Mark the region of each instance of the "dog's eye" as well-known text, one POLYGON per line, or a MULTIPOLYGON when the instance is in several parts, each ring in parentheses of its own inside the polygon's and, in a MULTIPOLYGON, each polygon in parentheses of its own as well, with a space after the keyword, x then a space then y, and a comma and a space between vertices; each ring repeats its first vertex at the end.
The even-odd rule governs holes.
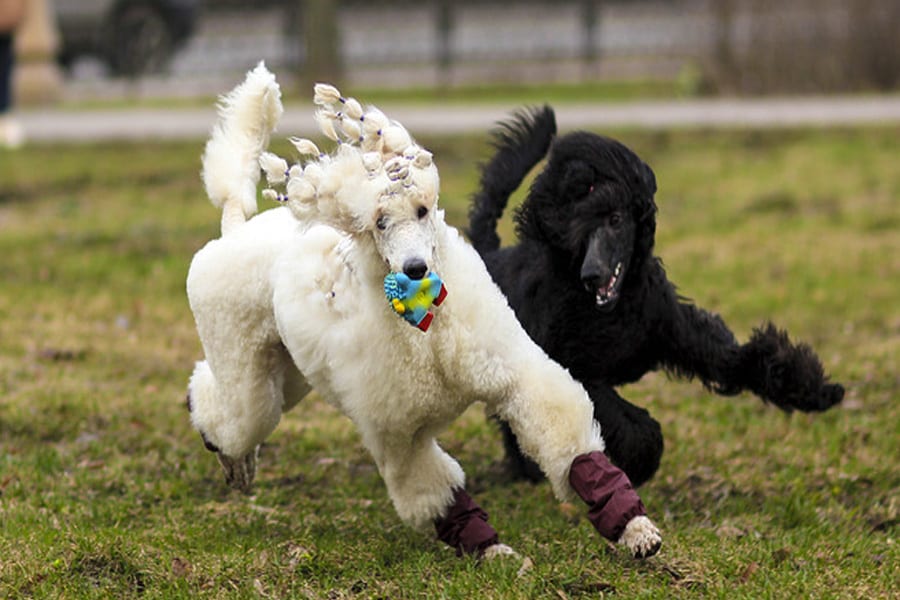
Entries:
POLYGON ((614 227, 618 227, 622 223, 622 219, 621 214, 616 212, 617 213, 612 213, 609 217, 609 221, 610 226, 614 227))
POLYGON ((386 229, 387 225, 387 221, 386 217, 382 215, 382 216, 378 217, 375 224, 376 224, 377 229, 383 231, 386 229))
POLYGON ((417 211, 417 216, 419 219, 423 219, 428 213, 428 208, 424 206, 420 206, 417 211))

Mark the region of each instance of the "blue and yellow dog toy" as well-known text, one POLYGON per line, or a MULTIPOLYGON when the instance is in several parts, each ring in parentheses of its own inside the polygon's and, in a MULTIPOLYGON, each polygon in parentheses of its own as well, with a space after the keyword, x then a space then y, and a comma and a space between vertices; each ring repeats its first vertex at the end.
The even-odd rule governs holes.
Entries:
POLYGON ((439 276, 431 273, 419 280, 412 279, 403 273, 389 273, 384 280, 384 288, 385 294, 393 309, 408 322, 424 332, 428 330, 434 315, 428 310, 432 305, 439 306, 448 294, 439 276))

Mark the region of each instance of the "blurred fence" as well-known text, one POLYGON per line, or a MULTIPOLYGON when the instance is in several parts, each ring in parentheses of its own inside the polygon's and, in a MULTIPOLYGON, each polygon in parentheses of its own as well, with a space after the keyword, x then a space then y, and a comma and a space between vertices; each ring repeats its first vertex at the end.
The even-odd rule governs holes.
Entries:
MULTIPOLYGON (((461 1, 437 0, 412 2, 399 0, 338 1, 338 52, 347 78, 356 84, 409 85, 450 85, 471 83, 568 81, 601 78, 671 77, 686 61, 701 55, 714 41, 714 27, 706 1, 640 0, 609 2, 590 0, 461 1)), ((197 74, 208 72, 210 67, 229 68, 263 57, 272 65, 302 71, 307 57, 304 41, 303 2, 286 1, 252 9, 223 7, 221 3, 209 4, 203 14, 197 38, 173 64, 174 73, 197 74)))
POLYGON ((329 45, 335 61, 329 78, 357 85, 402 86, 446 86, 502 82, 552 82, 606 79, 671 78, 688 76, 698 90, 758 93, 776 91, 841 91, 857 89, 895 89, 900 81, 900 2, 893 0, 550 0, 505 1, 499 0, 255 0, 205 0, 195 35, 173 60, 163 81, 182 90, 233 77, 262 58, 274 68, 303 77, 315 68, 310 42, 329 45), (312 5, 332 5, 333 24, 309 19, 312 5), (316 35, 331 26, 334 36, 316 35))

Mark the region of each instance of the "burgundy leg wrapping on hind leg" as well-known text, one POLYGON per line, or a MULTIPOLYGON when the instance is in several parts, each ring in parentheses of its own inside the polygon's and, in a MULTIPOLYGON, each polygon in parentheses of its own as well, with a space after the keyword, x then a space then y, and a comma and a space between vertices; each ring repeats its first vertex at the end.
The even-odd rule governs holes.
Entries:
POLYGON ((444 517, 435 520, 435 527, 438 539, 456 549, 458 557, 464 554, 480 554, 488 547, 498 543, 498 534, 487 522, 488 514, 480 507, 474 501, 462 488, 457 488, 454 493, 453 502, 444 517))
POLYGON ((568 480, 576 493, 587 503, 589 508, 588 519, 599 533, 608 540, 617 541, 621 536, 628 522, 636 516, 646 515, 646 510, 626 474, 620 469, 612 464, 603 452, 593 452, 577 456, 572 463, 568 480))

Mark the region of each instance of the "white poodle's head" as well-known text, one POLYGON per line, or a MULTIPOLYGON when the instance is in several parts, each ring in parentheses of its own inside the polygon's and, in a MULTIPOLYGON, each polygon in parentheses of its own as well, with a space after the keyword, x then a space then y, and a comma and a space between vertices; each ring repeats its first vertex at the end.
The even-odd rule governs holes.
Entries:
POLYGON ((313 155, 313 159, 304 164, 289 166, 286 161, 270 153, 264 153, 260 160, 270 185, 283 185, 286 193, 280 194, 269 188, 263 195, 286 203, 298 219, 305 222, 323 222, 355 235, 371 235, 375 248, 391 271, 404 273, 413 279, 420 279, 433 269, 436 223, 442 216, 437 207, 439 176, 430 153, 416 144, 402 125, 389 119, 375 107, 363 108, 355 99, 342 97, 337 88, 318 83, 315 90, 316 118, 322 132, 339 144, 334 154, 323 154, 311 140, 292 138, 293 144, 302 155, 313 155))
POLYGON ((431 163, 425 169, 415 166, 413 160, 398 157, 389 162, 386 169, 388 178, 396 177, 377 201, 370 226, 377 251, 393 272, 402 272, 413 279, 420 279, 432 270, 435 241, 435 220, 437 216, 437 170, 431 163))

